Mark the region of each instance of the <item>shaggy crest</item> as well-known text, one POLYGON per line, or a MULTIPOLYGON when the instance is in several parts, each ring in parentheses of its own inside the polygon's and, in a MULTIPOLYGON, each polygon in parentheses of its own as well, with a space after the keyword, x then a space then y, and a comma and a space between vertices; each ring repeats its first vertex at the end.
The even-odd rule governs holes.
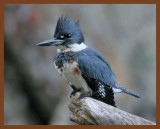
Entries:
POLYGON ((71 22, 71 20, 70 16, 67 16, 63 18, 63 16, 61 16, 58 21, 57 24, 54 36, 55 37, 59 35, 62 35, 70 33, 71 34, 75 33, 77 31, 81 31, 79 24, 79 20, 74 23, 71 22))

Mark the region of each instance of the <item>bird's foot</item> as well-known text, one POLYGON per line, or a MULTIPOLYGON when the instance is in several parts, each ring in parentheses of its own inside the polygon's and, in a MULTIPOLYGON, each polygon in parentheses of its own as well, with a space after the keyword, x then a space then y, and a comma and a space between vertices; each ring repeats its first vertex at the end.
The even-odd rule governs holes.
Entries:
POLYGON ((79 89, 75 89, 77 90, 73 90, 70 95, 70 98, 76 94, 76 92, 79 92, 81 90, 79 89))
POLYGON ((80 94, 78 98, 78 100, 79 100, 85 97, 90 97, 91 95, 90 91, 89 93, 84 94, 80 94))

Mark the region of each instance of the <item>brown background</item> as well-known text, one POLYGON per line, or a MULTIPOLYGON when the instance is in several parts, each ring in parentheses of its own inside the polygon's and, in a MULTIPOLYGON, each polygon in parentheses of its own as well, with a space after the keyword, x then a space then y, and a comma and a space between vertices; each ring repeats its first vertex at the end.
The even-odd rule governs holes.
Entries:
MULTIPOLYGON (((123 12, 117 9, 115 12, 116 5, 109 5, 106 7, 101 7, 103 8, 102 12, 99 12, 100 16, 96 15, 94 18, 95 13, 91 11, 91 16, 84 13, 90 9, 81 9, 82 5, 76 7, 76 5, 70 5, 69 7, 65 7, 62 5, 57 5, 52 7, 52 5, 31 5, 32 6, 29 10, 29 12, 35 12, 30 14, 28 19, 24 11, 18 21, 15 17, 17 12, 21 12, 23 9, 23 7, 21 11, 17 10, 11 5, 6 9, 10 15, 13 22, 9 21, 9 25, 5 20, 6 30, 9 31, 6 36, 10 36, 9 38, 7 37, 5 41, 9 39, 11 40, 8 44, 15 53, 13 63, 18 62, 18 66, 14 65, 19 69, 24 69, 24 73, 20 72, 18 76, 23 76, 27 78, 26 81, 21 83, 23 84, 27 83, 26 87, 31 84, 31 91, 39 98, 40 104, 45 105, 44 103, 48 103, 49 106, 43 107, 49 110, 49 115, 51 110, 56 110, 54 104, 60 104, 60 108, 68 105, 63 103, 61 107, 61 101, 68 101, 70 89, 64 80, 60 78, 53 67, 52 61, 52 57, 55 52, 56 48, 36 48, 32 49, 35 43, 45 39, 49 38, 53 35, 56 22, 58 17, 64 12, 69 12, 71 15, 73 21, 80 19, 81 26, 84 33, 85 39, 88 46, 93 47, 97 49, 102 52, 109 61, 111 65, 113 70, 117 76, 117 80, 123 85, 128 88, 140 94, 143 97, 140 101, 127 95, 118 94, 116 96, 118 107, 126 111, 136 114, 135 109, 138 110, 141 108, 137 106, 143 105, 141 112, 138 111, 137 115, 141 116, 141 113, 148 108, 149 108, 147 112, 152 114, 146 117, 146 112, 143 117, 155 121, 155 116, 153 112, 150 112, 150 106, 152 106, 154 112, 156 110, 155 105, 155 99, 156 95, 155 90, 155 77, 154 67, 155 59, 155 37, 151 37, 152 44, 146 39, 143 37, 149 38, 153 34, 148 30, 150 34, 147 36, 143 34, 139 36, 139 39, 134 37, 137 36, 141 26, 145 27, 144 23, 147 21, 154 20, 154 16, 152 16, 153 19, 149 18, 145 21, 145 17, 151 16, 151 14, 145 14, 142 21, 137 20, 140 24, 138 27, 138 23, 134 25, 135 20, 127 21, 127 15, 123 6, 123 12), (137 72, 139 72, 137 75, 134 68, 133 71, 127 71, 130 70, 130 66, 133 62, 127 63, 129 62, 127 58, 132 51, 137 54, 132 56, 138 56, 144 54, 150 53, 149 56, 152 56, 152 68, 147 67, 143 72, 143 66, 145 67, 146 64, 142 64, 142 65, 137 72), (46 92, 50 92, 46 100, 46 95, 44 88, 50 88, 46 92), (13 31, 11 27, 15 28, 14 25, 17 24, 19 30, 13 31), (38 85, 38 90, 34 87, 32 83, 36 83, 37 82, 39 83, 34 85, 38 85), (151 78, 147 76, 143 78, 148 72, 151 76, 151 78), (138 53, 136 52, 142 51, 143 47, 145 53, 138 53), (148 99, 152 98, 153 103, 152 105, 148 99), (132 80, 133 77, 139 79, 137 84, 137 80, 132 80), (27 56, 30 61, 26 62, 27 56), (39 73, 32 71, 36 69, 39 73), (22 20, 23 15, 26 21, 22 20), (145 87, 141 87, 138 85, 144 85, 145 87), (107 13, 104 11, 107 7, 107 13), (122 22, 128 23, 128 26, 122 22), (142 82, 141 83, 141 79, 146 81, 142 82), (78 10, 83 11, 78 13, 78 10), (136 42, 141 41, 141 44, 136 42), (60 100, 56 103, 55 100, 60 100), (78 15, 75 14, 77 10, 78 15), (97 44, 99 40, 101 43, 97 44), (148 42, 147 47, 146 44, 147 40, 148 42), (18 40, 20 44, 17 44, 18 40), (15 41, 17 45, 14 45, 15 41), (28 83, 28 77, 30 81, 28 83), (144 93, 147 91, 148 89, 148 93, 144 93), (60 99, 64 97, 64 100, 60 99), (146 102, 149 105, 145 105, 146 102), (113 10, 115 11, 112 15, 113 10), (121 33, 119 36, 119 31, 121 33), (136 75, 131 75, 133 73, 136 75), (56 92, 53 94, 54 90, 56 92), (106 27, 106 30, 103 28, 106 27), (150 116, 153 115, 153 118, 150 116), (93 23, 90 21, 94 21, 93 23), (134 47, 135 51, 133 51, 134 47), (128 53, 124 52, 128 51, 128 53), (153 55, 151 54, 153 51, 153 55), (151 69, 150 73, 149 69, 151 69), (152 82, 148 81, 152 80, 152 82), (150 83, 152 87, 149 85, 150 83), (30 54, 32 55, 25 55, 30 54), (27 75, 32 74, 29 76, 27 75), (55 79, 56 81, 52 80, 55 79)), ((9 84, 15 86, 11 87, 12 96, 6 91, 6 100, 12 99, 11 105, 7 107, 12 108, 12 103, 16 106, 22 106, 25 99, 23 99, 24 93, 27 89, 22 92, 22 96, 18 96, 19 92, 15 88, 16 84, 14 83, 9 84), (20 103, 17 102, 17 98, 20 98, 20 103), (15 94, 13 90, 16 90, 15 94)), ((17 74, 16 70, 11 72, 6 68, 9 73, 9 79, 13 79, 13 81, 16 82, 17 74), (10 73, 14 73, 11 77, 10 73)), ((141 63, 131 67, 137 67, 149 59, 147 56, 147 60, 143 60, 139 59, 141 63)), ((96 8, 97 5, 93 5, 91 6, 95 6, 94 11, 102 11, 98 7, 96 8)), ((11 121, 4 119, 4 124, 10 124, 11 121)), ((142 10, 138 10, 139 11, 139 17, 136 19, 142 19, 141 16, 142 10)), ((14 111, 15 114, 13 120, 15 120, 17 115, 15 109, 14 111)), ((32 117, 31 121, 34 125, 34 122, 32 117)), ((134 11, 137 11, 134 7, 133 8, 134 11)), ((7 83, 11 81, 6 80, 7 83)), ((57 113, 60 109, 58 107, 57 113)), ((21 5, 14 5, 17 6, 23 6, 21 5)), ((132 14, 136 15, 133 11, 132 14)), ((90 5, 86 5, 88 8, 90 5)), ((21 80, 17 80, 18 83, 21 80)), ((20 108, 18 111, 21 112, 20 108)), ((150 5, 145 5, 148 7, 150 5)), ((17 84, 21 87, 21 85, 17 84)), ((31 113, 33 116, 35 115, 31 113)), ((29 117, 30 120, 30 114, 29 117)))

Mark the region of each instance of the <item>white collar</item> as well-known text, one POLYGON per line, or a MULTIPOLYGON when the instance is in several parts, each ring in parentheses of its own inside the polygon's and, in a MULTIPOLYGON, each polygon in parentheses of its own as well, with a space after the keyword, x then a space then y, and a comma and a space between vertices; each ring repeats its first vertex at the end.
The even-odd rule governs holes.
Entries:
POLYGON ((57 52, 66 52, 71 51, 75 52, 80 51, 87 48, 87 45, 86 44, 82 42, 81 44, 75 43, 68 46, 67 48, 57 49, 57 52))

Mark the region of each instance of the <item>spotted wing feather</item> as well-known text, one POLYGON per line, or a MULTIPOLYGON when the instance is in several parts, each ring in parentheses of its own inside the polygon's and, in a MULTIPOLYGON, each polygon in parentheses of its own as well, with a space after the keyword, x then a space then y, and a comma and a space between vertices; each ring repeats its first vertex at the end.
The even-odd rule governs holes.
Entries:
POLYGON ((97 98, 102 101, 111 105, 115 106, 113 90, 112 89, 112 83, 113 85, 116 81, 116 80, 115 76, 110 67, 109 64, 105 58, 97 51, 93 49, 88 48, 84 50, 83 49, 83 54, 81 53, 78 57, 78 62, 80 70, 83 76, 87 82, 88 84, 94 92, 96 92, 98 91, 97 95, 93 95, 93 99, 94 98, 98 99, 97 98), (100 85, 102 85, 104 86, 104 90, 106 94, 104 98, 103 95, 101 95, 98 88, 100 88, 100 85))
POLYGON ((83 76, 87 82, 90 87, 91 85, 91 89, 93 90, 92 98, 94 98, 108 104, 116 107, 114 99, 114 94, 112 88, 113 87, 111 87, 108 85, 107 85, 96 79, 90 78, 86 78, 88 77, 83 76))

